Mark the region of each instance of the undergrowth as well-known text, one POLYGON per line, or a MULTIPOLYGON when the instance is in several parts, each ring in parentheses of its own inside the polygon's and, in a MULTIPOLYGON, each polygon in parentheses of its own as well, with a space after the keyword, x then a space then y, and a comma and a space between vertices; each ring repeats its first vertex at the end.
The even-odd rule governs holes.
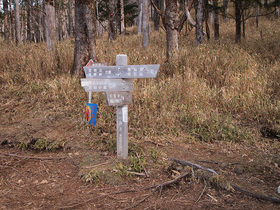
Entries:
MULTIPOLYGON (((97 40, 97 53, 99 62, 105 62, 109 65, 115 65, 115 58, 117 54, 128 54, 128 64, 162 64, 157 79, 134 79, 133 104, 129 106, 129 131, 136 139, 144 136, 189 134, 200 140, 209 142, 218 140, 223 141, 239 142, 254 139, 257 131, 263 125, 280 125, 280 97, 280 84, 279 57, 274 55, 279 51, 280 36, 279 25, 279 20, 268 21, 264 18, 258 30, 253 28, 247 29, 250 33, 241 45, 234 45, 232 38, 232 30, 234 23, 230 20, 225 24, 221 24, 221 38, 219 42, 208 41, 196 48, 193 38, 193 31, 187 36, 180 34, 180 48, 178 61, 165 62, 165 35, 163 31, 151 33, 150 44, 146 50, 141 47, 142 37, 135 34, 127 36, 120 36, 115 42, 110 42, 105 38, 97 40), (262 38, 258 33, 261 29, 264 33, 262 38)), ((58 54, 54 57, 47 49, 45 43, 35 44, 23 44, 18 47, 11 43, 9 51, 5 52, 5 44, 0 42, 0 69, 1 95, 0 99, 1 107, 10 106, 22 106, 24 111, 29 112, 38 108, 42 109, 63 110, 68 113, 68 118, 75 124, 79 126, 84 119, 84 112, 87 95, 81 86, 78 78, 71 77, 69 73, 73 63, 74 42, 71 38, 58 44, 58 54)), ((106 105, 104 95, 100 93, 94 93, 92 101, 98 104, 98 116, 97 127, 105 129, 111 133, 115 132, 115 109, 106 105)), ((87 129, 83 125, 80 129, 87 129)))

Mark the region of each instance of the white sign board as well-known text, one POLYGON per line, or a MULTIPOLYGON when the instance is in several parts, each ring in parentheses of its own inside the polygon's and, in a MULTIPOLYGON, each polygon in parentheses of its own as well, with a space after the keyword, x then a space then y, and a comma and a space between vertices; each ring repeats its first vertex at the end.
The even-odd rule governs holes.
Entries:
POLYGON ((155 78, 159 70, 160 65, 156 64, 154 65, 137 65, 117 66, 94 66, 84 67, 85 75, 86 73, 86 78, 104 79, 123 78, 155 78))

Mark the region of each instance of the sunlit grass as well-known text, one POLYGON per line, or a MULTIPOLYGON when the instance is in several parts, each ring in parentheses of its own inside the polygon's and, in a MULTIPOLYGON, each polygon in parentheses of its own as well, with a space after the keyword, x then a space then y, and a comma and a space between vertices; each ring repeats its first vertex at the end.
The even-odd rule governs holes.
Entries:
MULTIPOLYGON (((97 53, 99 62, 105 62, 109 65, 115 65, 116 54, 128 54, 128 64, 162 64, 157 79, 138 79, 134 80, 133 104, 129 106, 129 125, 130 133, 136 137, 160 135, 175 135, 188 134, 194 136, 194 138, 209 142, 217 140, 238 142, 255 138, 255 133, 261 125, 279 125, 280 113, 279 109, 280 89, 279 52, 280 35, 279 20, 268 20, 264 18, 257 30, 253 24, 249 24, 247 28, 247 38, 239 45, 234 44, 234 23, 231 19, 225 24, 221 24, 220 42, 208 41, 196 48, 194 40, 194 30, 186 36, 182 33, 180 36, 179 59, 168 64, 165 60, 165 31, 151 32, 150 44, 146 50, 142 48, 142 36, 137 36, 135 28, 128 29, 129 36, 121 36, 115 41, 109 42, 106 37, 97 40, 97 53)), ((70 70, 73 65, 74 40, 66 40, 58 44, 58 56, 54 57, 48 51, 45 44, 23 44, 18 47, 10 43, 9 53, 7 55, 4 42, 0 44, 0 56, 1 108, 10 103, 18 104, 30 112, 39 105, 42 109, 63 110, 73 122, 79 124, 83 119, 85 103, 88 99, 78 79, 70 76, 70 70), (25 108, 24 104, 31 104, 25 108)), ((98 126, 115 132, 115 111, 113 107, 107 107, 102 93, 94 93, 93 102, 98 104, 98 126)))

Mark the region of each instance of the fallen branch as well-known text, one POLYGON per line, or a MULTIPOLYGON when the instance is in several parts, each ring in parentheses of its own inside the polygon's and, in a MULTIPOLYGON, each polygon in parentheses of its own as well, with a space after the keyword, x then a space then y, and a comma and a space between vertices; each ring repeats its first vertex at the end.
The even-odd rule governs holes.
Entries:
MULTIPOLYGON (((263 200, 269 201, 277 203, 280 203, 280 199, 275 197, 266 196, 255 193, 253 193, 249 191, 242 189, 236 185, 232 183, 228 182, 228 185, 236 191, 240 192, 248 196, 263 200)), ((182 161, 174 158, 171 158, 169 159, 180 164, 184 166, 188 166, 193 167, 207 171, 213 174, 218 175, 218 173, 217 173, 212 169, 205 168, 197 164, 196 164, 189 162, 182 161)), ((202 178, 207 179, 205 176, 202 178)), ((224 187, 223 189, 225 189, 224 187)))
POLYGON ((135 204, 125 209, 130 209, 135 207, 142 203, 143 202, 151 196, 160 188, 161 189, 160 191, 160 195, 163 187, 173 184, 174 183, 175 183, 181 179, 189 175, 189 173, 185 173, 181 175, 172 180, 164 182, 164 183, 159 184, 147 187, 147 188, 142 189, 142 191, 149 190, 147 189, 155 188, 151 193, 139 201, 135 204))
POLYGON ((241 164, 239 162, 233 163, 224 163, 212 161, 208 161, 202 160, 197 162, 209 163, 218 165, 219 164, 232 165, 236 165, 241 164))
POLYGON ((171 158, 169 159, 180 164, 184 166, 188 166, 194 168, 196 168, 207 171, 216 175, 217 175, 219 174, 212 169, 207 168, 200 166, 200 165, 189 162, 187 162, 173 158, 171 158))
POLYGON ((60 157, 38 157, 26 156, 22 156, 14 154, 10 154, 6 153, 4 154, 0 154, 0 156, 6 156, 19 158, 28 159, 44 160, 59 160, 68 158, 66 156, 60 157))

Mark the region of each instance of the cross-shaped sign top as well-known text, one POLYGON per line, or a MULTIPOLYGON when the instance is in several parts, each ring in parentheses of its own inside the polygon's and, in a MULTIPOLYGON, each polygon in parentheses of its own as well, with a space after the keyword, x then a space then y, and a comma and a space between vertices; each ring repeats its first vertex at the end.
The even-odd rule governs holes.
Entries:
POLYGON ((159 70, 160 64, 140 65, 127 65, 127 55, 117 55, 116 60, 116 66, 106 66, 100 63, 94 63, 90 61, 87 66, 84 67, 86 78, 81 80, 81 84, 88 93, 89 91, 89 102, 91 102, 91 92, 105 92, 106 101, 109 106, 117 106, 117 154, 118 158, 127 159, 128 153, 128 107, 127 105, 132 103, 133 79, 136 78, 155 78, 159 70))

